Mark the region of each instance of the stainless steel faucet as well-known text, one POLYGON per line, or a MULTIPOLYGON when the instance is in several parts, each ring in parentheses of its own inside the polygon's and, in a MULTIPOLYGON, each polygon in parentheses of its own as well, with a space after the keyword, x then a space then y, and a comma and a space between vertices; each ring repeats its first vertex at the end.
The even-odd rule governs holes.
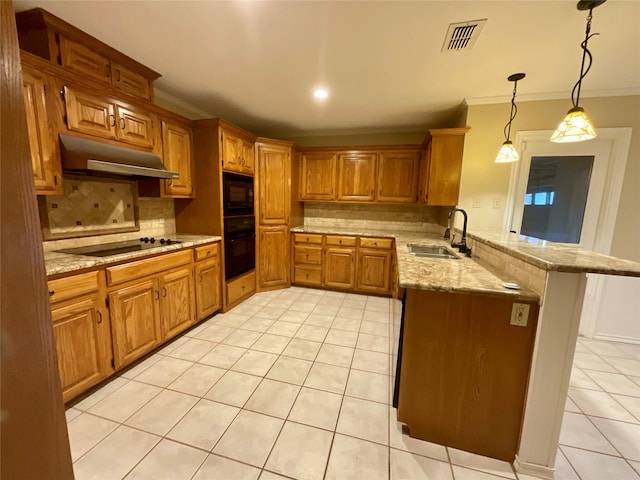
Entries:
POLYGON ((452 238, 451 245, 454 248, 458 248, 461 253, 465 253, 470 257, 471 250, 466 243, 467 221, 468 218, 465 210, 457 208, 453 208, 448 215, 448 226, 444 233, 444 239, 450 239, 451 222, 452 218, 456 212, 462 212, 464 219, 463 226, 462 237, 461 241, 456 243, 455 240, 455 233, 452 238))

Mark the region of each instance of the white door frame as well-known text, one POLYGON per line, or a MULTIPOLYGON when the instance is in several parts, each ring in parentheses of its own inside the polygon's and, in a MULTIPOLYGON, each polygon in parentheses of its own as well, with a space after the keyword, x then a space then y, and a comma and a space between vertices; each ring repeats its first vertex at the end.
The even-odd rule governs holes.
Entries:
MULTIPOLYGON (((503 226, 503 231, 516 230, 519 234, 522 218, 524 192, 525 194, 529 169, 532 156, 585 155, 595 155, 594 164, 587 202, 580 245, 584 248, 605 254, 610 252, 632 132, 632 128, 598 128, 596 139, 585 142, 560 144, 548 141, 553 131, 518 131, 515 140, 515 148, 519 152, 521 160, 511 165, 511 173, 503 226), (519 226, 513 229, 514 222, 519 226)), ((601 275, 588 275, 588 279, 580 331, 586 336, 590 337, 594 336, 603 282, 601 275)))

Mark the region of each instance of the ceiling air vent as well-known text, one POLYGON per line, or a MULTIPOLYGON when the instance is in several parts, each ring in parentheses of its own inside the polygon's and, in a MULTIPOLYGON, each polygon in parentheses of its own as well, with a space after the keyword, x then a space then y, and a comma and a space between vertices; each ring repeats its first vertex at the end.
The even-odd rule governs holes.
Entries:
POLYGON ((444 42, 441 52, 470 50, 476 42, 479 35, 487 21, 487 19, 482 19, 480 20, 476 20, 450 24, 444 42))

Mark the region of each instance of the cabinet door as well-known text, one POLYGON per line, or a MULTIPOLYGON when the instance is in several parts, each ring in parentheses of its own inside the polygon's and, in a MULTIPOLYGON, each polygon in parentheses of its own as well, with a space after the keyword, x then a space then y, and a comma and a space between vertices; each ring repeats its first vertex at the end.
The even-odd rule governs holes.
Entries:
POLYGON ((383 293, 390 293, 390 281, 392 254, 391 251, 367 250, 361 249, 358 254, 357 281, 356 286, 357 290, 366 292, 383 293))
POLYGON ((65 101, 66 107, 67 125, 70 130, 105 138, 116 139, 117 137, 116 129, 115 106, 109 101, 101 97, 81 92, 65 87, 65 101))
POLYGON ((418 193, 418 203, 425 203, 427 202, 429 183, 429 173, 431 154, 431 143, 429 143, 426 149, 424 149, 421 153, 419 172, 418 193))
POLYGON ((61 36, 60 41, 60 57, 61 65, 77 72, 92 79, 108 83, 110 83, 111 71, 111 67, 109 59, 79 43, 77 43, 61 36))
POLYGON ((124 67, 116 62, 111 62, 112 78, 112 83, 115 88, 129 94, 143 98, 147 100, 152 100, 151 95, 152 89, 149 80, 143 76, 124 67))
POLYGON ((172 272, 161 277, 160 282, 161 297, 160 298, 162 341, 174 336, 185 329, 195 321, 195 311, 193 281, 193 269, 189 267, 172 272))
POLYGON ((345 289, 353 289, 355 285, 355 249, 345 248, 327 248, 325 252, 324 277, 325 286, 345 289))
POLYGON ((221 276, 219 258, 211 259, 196 263, 195 267, 196 289, 197 319, 200 320, 220 309, 222 307, 221 294, 221 276))
POLYGON ((335 200, 336 166, 336 158, 335 154, 327 153, 309 153, 302 156, 302 160, 300 170, 300 189, 299 196, 300 200, 335 200))
POLYGON ((348 153, 338 155, 338 189, 337 200, 342 201, 373 201, 375 192, 376 158, 378 154, 372 153, 348 153))
POLYGON ((242 141, 238 138, 225 132, 222 132, 222 165, 224 170, 239 172, 242 172, 242 164, 241 160, 242 150, 242 141))
POLYGON ((242 173, 250 174, 253 175, 255 170, 255 145, 246 141, 242 141, 242 154, 241 152, 242 173))
POLYGON ((47 113, 47 88, 46 77, 39 73, 24 68, 22 73, 23 79, 23 94, 25 106, 27 125, 27 129, 33 169, 36 194, 62 194, 62 175, 59 148, 50 128, 47 113))
POLYGON ((118 126, 117 131, 118 138, 126 143, 149 148, 153 147, 154 141, 154 124, 152 116, 145 112, 132 108, 126 108, 120 105, 116 105, 116 113, 118 126))
POLYGON ((98 296, 82 298, 67 306, 52 309, 52 316, 54 336, 56 345, 58 365, 64 402, 91 387, 110 374, 112 370, 110 366, 111 356, 109 323, 100 309, 98 296))
POLYGON ((290 234, 288 225, 283 225, 279 226, 259 227, 258 274, 258 287, 261 288, 289 285, 290 259, 290 234))
POLYGON ((190 131, 183 127, 164 121, 162 122, 163 156, 164 164, 167 169, 179 173, 179 178, 167 180, 163 180, 163 194, 166 196, 189 198, 194 196, 194 192, 192 180, 192 136, 190 131))
POLYGON ((119 368, 131 362, 153 348, 161 341, 159 301, 159 293, 156 280, 146 280, 129 287, 122 288, 109 293, 111 323, 113 338, 113 346, 116 368, 119 368))
POLYGON ((432 135, 427 200, 427 205, 436 205, 455 206, 458 202, 460 183, 464 141, 465 128, 461 132, 439 135, 432 131, 432 135))
POLYGON ((419 163, 419 152, 382 152, 379 154, 378 169, 378 190, 376 199, 378 202, 399 203, 411 203, 416 202, 417 196, 418 171, 419 163))
POLYGON ((285 147, 260 145, 258 153, 258 160, 259 172, 258 183, 259 205, 259 224, 285 224, 289 223, 290 197, 290 158, 289 148, 285 147))

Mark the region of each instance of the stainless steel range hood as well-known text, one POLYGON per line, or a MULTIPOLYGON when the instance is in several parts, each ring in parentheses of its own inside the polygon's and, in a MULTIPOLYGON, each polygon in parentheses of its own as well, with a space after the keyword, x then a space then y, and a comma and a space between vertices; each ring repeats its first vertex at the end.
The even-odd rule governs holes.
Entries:
POLYGON ((160 157, 156 154, 108 144, 64 134, 59 134, 63 169, 69 171, 89 171, 122 175, 171 179, 179 178, 179 173, 166 170, 160 157))

